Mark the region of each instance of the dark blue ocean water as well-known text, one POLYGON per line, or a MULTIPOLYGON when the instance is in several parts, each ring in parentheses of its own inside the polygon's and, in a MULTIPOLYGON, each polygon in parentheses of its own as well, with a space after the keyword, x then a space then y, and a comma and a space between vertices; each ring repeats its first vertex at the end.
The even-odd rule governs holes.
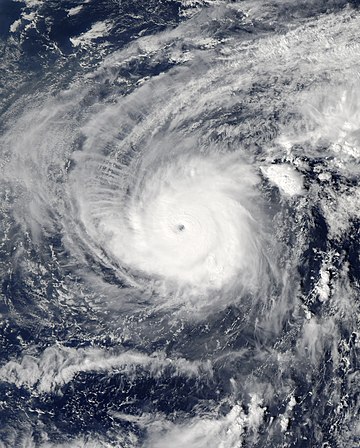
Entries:
MULTIPOLYGON (((354 213, 346 230, 336 238, 331 237, 331 224, 321 205, 321 190, 352 193, 358 186, 357 172, 347 178, 335 169, 331 157, 317 148, 314 157, 302 156, 294 144, 306 191, 320 191, 318 202, 309 196, 299 203, 286 203, 278 189, 262 179, 266 213, 281 236, 279 244, 289 248, 281 262, 285 273, 286 257, 295 259, 287 275, 293 280, 288 295, 295 298, 271 329, 259 318, 275 312, 248 293, 197 320, 177 315, 177 307, 165 310, 152 307, 156 293, 133 294, 118 269, 80 243, 81 251, 71 253, 65 222, 71 208, 62 214, 48 206, 46 223, 41 208, 33 229, 21 219, 16 207, 30 184, 21 166, 11 179, 1 175, 0 325, 0 447, 51 446, 162 446, 162 438, 175 426, 174 447, 353 447, 360 440, 355 415, 359 408, 357 308, 349 312, 349 304, 356 304, 360 274, 359 251, 359 214, 354 213), (328 266, 330 290, 349 299, 346 303, 314 300, 325 260, 328 266), (209 442, 210 428, 200 426, 200 421, 223 422, 209 442), (318 178, 319 168, 333 173, 325 188, 318 178), (116 361, 125 353, 132 353, 152 359, 116 361), (235 423, 228 415, 238 405, 242 411, 235 423), (309 314, 314 324, 313 330, 304 330, 309 314), (303 339, 309 347, 308 358, 301 352, 303 339), (200 367, 181 367, 179 359, 200 367), (261 405, 252 405, 254 394, 260 398, 261 405), (344 278, 339 274, 347 266, 344 278)), ((50 149, 62 139, 45 128, 38 132, 34 121, 16 124, 22 113, 36 106, 41 112, 45 99, 54 98, 65 111, 54 115, 58 128, 74 129, 100 110, 100 105, 116 104, 138 91, 145 82, 159 87, 160 79, 174 76, 174 85, 180 82, 172 70, 190 67, 191 76, 200 77, 225 57, 228 38, 249 43, 249 49, 272 36, 283 36, 300 27, 349 10, 353 18, 359 15, 356 2, 275 2, 258 6, 258 17, 248 22, 239 2, 206 2, 93 0, 85 3, 66 1, 25 2, 0 0, 0 128, 2 135, 24 136, 23 149, 38 154, 32 139, 32 125, 50 149), (191 32, 222 42, 222 49, 207 56, 207 43, 198 43, 184 35, 181 25, 192 20, 191 32), (164 33, 178 32, 151 52, 151 44, 126 60, 126 50, 164 33), (77 46, 73 41, 99 23, 111 23, 110 30, 77 46), (73 100, 73 82, 89 90, 79 98, 78 108, 68 106, 73 100), (99 70, 105 59, 120 51, 125 55, 99 70), (176 47, 178 58, 164 56, 167 49, 176 47), (69 16, 69 9, 82 6, 78 13, 69 16), (196 55, 190 64, 185 57, 193 51, 196 55)), ((199 113, 211 145, 223 144, 233 152, 236 144, 242 143, 254 165, 268 161, 264 146, 274 142, 282 122, 291 122, 294 112, 286 110, 286 100, 275 103, 292 82, 293 73, 278 79, 257 71, 255 59, 251 89, 233 94, 244 98, 237 104, 215 106, 218 96, 204 102, 199 113), (245 134, 228 137, 221 128, 245 123, 260 113, 256 105, 262 103, 261 129, 250 126, 245 134)), ((67 175, 82 162, 66 160, 66 176, 56 161, 47 163, 45 176, 55 188, 51 191, 43 190, 43 196, 66 196, 67 175)), ((14 140, 2 141, 1 168, 7 174, 7 162, 15 152, 14 140)), ((140 123, 149 110, 138 97, 129 116, 140 123)), ((71 142, 71 151, 86 152, 86 136, 76 135, 71 142)), ((140 156, 135 141, 122 161, 125 166, 140 156)), ((320 81, 299 79, 293 95, 320 81)), ((270 288, 273 299, 281 295, 281 280, 270 288)), ((118 141, 126 137, 128 123, 115 135, 118 141)), ((195 127, 192 114, 179 130, 195 127)), ((172 124, 162 124, 164 136, 172 133, 172 124)), ((189 87, 185 78, 183 89, 178 89, 179 100, 189 87)), ((271 162, 280 164, 287 160, 285 155, 271 162)), ((103 155, 111 154, 111 147, 104 146, 103 155)), ((190 107, 199 108, 200 100, 190 107)), ((137 271, 132 278, 143 277, 137 271)))

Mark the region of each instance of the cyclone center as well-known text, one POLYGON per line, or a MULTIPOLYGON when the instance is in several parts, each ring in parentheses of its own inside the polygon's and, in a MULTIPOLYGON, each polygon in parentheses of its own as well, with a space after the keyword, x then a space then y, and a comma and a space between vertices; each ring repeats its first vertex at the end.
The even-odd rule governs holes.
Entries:
POLYGON ((183 232, 185 230, 185 226, 182 224, 178 224, 176 228, 177 232, 183 232))

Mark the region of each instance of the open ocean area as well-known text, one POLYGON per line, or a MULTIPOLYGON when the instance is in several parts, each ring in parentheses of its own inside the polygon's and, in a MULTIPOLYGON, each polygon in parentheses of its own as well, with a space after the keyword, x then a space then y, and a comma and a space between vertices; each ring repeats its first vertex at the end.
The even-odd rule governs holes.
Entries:
POLYGON ((360 448, 360 2, 327 0, 0 0, 0 448, 360 448))

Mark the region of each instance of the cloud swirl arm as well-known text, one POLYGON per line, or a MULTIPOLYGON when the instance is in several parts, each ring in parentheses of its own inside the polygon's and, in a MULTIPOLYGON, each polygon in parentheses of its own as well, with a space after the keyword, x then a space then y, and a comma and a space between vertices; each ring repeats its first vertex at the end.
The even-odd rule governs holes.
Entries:
POLYGON ((0 92, 0 272, 2 280, 0 299, 0 387, 5 398, 0 405, 0 446, 9 447, 120 447, 259 448, 267 446, 356 446, 357 402, 356 352, 358 348, 360 180, 360 90, 358 85, 360 53, 360 11, 342 0, 328 2, 188 0, 88 1, 71 8, 65 0, 15 2, 19 12, 7 44, 18 52, 4 51, 0 67, 6 89, 11 85, 13 94, 5 101, 0 92), (56 58, 47 61, 37 54, 26 59, 38 25, 42 24, 47 49, 53 42, 56 58), (81 19, 81 34, 69 37, 66 49, 53 39, 70 29, 81 19), (20 60, 41 62, 41 73, 19 74, 20 60))
MULTIPOLYGON (((218 289, 234 282, 254 289, 262 256, 261 247, 261 225, 251 213, 251 201, 254 197, 254 189, 259 180, 256 174, 237 157, 229 156, 209 156, 184 154, 174 158, 166 155, 157 168, 144 166, 136 174, 136 180, 129 193, 113 189, 108 185, 91 194, 86 190, 83 196, 87 211, 82 215, 85 225, 89 224, 94 233, 93 237, 104 242, 107 252, 118 260, 149 275, 156 275, 165 280, 205 291, 209 289, 218 289)), ((109 177, 114 184, 119 181, 114 169, 109 177)))

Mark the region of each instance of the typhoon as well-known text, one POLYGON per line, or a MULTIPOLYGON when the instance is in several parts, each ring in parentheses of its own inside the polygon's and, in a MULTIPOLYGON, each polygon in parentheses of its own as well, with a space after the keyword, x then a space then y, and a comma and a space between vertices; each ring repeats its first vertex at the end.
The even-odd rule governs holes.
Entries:
POLYGON ((143 274, 156 276, 160 282, 172 283, 172 287, 185 288, 188 294, 201 296, 208 293, 210 289, 220 289, 235 283, 240 287, 246 286, 253 289, 258 285, 261 261, 264 256, 261 252, 262 227, 258 222, 255 208, 251 203, 255 195, 253 191, 258 179, 251 169, 235 158, 224 155, 175 154, 169 148, 164 160, 157 149, 157 165, 143 163, 129 180, 130 185, 127 189, 121 188, 121 181, 126 175, 120 166, 101 167, 101 175, 92 177, 89 184, 85 181, 81 195, 76 188, 81 218, 93 240, 101 243, 103 250, 119 263, 128 265, 131 269, 142 270, 143 274))
POLYGON ((360 379, 358 371, 359 342, 360 102, 360 11, 355 1, 185 1, 60 1, 6 0, 3 14, 7 31, 0 32, 1 51, 0 122, 0 266, 2 289, 0 300, 0 447, 238 448, 323 447, 353 448, 359 444, 360 379))

